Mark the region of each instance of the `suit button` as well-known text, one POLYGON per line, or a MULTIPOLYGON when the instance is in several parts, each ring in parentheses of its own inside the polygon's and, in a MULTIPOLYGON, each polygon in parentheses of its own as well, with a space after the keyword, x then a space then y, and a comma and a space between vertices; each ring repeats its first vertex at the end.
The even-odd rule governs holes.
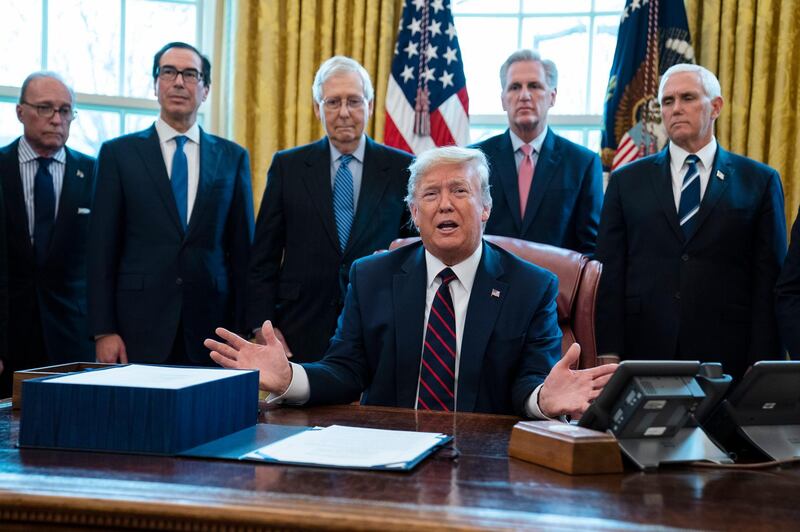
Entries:
POLYGON ((674 297, 676 300, 680 300, 681 299, 681 295, 680 292, 676 292, 674 296, 674 297))
POLYGON ((681 261, 687 262, 689 259, 689 255, 687 254, 683 254, 681 258, 683 260, 681 261))
POLYGON ((179 286, 183 284, 183 280, 180 277, 176 279, 175 283, 179 286))

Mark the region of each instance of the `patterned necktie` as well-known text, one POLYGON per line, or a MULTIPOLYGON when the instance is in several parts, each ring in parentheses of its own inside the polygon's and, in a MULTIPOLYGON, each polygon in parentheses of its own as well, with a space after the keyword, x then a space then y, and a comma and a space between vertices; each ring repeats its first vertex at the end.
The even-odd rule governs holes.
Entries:
POLYGON ((518 177, 518 181, 520 205, 520 219, 524 218, 528 198, 532 184, 534 169, 532 158, 533 148, 528 144, 523 144, 520 148, 524 156, 519 168, 518 177))
POLYGON ((33 234, 35 258, 37 265, 42 265, 45 260, 53 231, 55 216, 55 196, 53 178, 48 168, 54 159, 50 158, 40 157, 37 160, 39 164, 34 180, 34 229, 33 234))
POLYGON ((354 204, 353 177, 349 167, 349 162, 353 159, 353 155, 342 155, 339 159, 340 163, 334 179, 333 200, 334 212, 340 248, 343 253, 349 238, 354 216, 354 204))
POLYGON ((418 409, 453 411, 454 406, 456 348, 455 317, 453 304, 448 284, 458 278, 450 268, 445 268, 438 275, 442 282, 435 295, 431 307, 425 334, 419 383, 418 409))
POLYGON ((694 225, 695 216, 699 209, 700 203, 700 193, 701 189, 700 184, 699 170, 696 163, 701 159, 696 155, 692 154, 686 157, 686 163, 688 167, 683 179, 679 203, 678 214, 679 222, 686 237, 690 235, 694 225))
POLYGON ((188 164, 186 155, 183 149, 185 144, 188 139, 186 136, 174 136, 176 146, 176 150, 172 161, 171 184, 179 215, 184 231, 187 227, 188 191, 188 164))

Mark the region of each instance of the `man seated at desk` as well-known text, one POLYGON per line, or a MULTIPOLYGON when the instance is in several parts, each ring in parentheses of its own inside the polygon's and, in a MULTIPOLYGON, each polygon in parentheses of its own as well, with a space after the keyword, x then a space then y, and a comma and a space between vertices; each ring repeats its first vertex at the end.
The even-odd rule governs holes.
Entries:
POLYGON ((287 404, 317 404, 348 403, 360 399, 363 404, 435 410, 510 414, 538 418, 582 414, 611 376, 616 366, 610 365, 576 371, 569 369, 577 364, 581 347, 574 343, 559 362, 561 337, 556 314, 557 276, 482 240, 483 232, 491 210, 487 161, 481 151, 449 146, 422 153, 411 166, 406 201, 422 241, 393 251, 360 259, 353 264, 345 303, 336 332, 322 361, 305 364, 289 363, 269 321, 262 326, 267 345, 255 345, 222 328, 216 330, 226 343, 208 339, 205 343, 214 361, 227 368, 258 368, 261 388, 287 404))

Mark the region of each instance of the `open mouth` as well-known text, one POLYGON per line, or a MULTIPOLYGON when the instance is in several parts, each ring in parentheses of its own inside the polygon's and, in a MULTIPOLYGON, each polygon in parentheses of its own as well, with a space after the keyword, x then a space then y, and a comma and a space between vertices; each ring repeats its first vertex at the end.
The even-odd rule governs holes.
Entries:
POLYGON ((449 233, 454 231, 460 226, 456 222, 448 220, 440 223, 436 226, 438 230, 445 233, 449 233))

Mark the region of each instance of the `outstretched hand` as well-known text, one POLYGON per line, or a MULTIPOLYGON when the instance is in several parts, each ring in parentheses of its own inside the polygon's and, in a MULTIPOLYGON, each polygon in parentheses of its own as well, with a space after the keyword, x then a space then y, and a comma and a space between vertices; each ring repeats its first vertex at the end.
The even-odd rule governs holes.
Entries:
POLYGON ((234 333, 223 328, 217 328, 215 332, 224 342, 206 338, 204 345, 211 350, 210 357, 218 364, 226 368, 239 369, 254 369, 259 371, 259 385, 261 389, 277 395, 285 393, 291 383, 292 371, 288 361, 282 344, 277 337, 270 321, 265 321, 261 329, 265 344, 261 345, 247 341, 234 333))
POLYGON ((581 370, 570 369, 577 366, 580 354, 580 347, 577 343, 573 343, 561 359, 555 364, 546 378, 539 394, 539 407, 543 414, 549 417, 556 417, 560 415, 568 415, 574 418, 579 418, 586 410, 594 399, 598 397, 603 388, 619 365, 609 364, 581 370))

